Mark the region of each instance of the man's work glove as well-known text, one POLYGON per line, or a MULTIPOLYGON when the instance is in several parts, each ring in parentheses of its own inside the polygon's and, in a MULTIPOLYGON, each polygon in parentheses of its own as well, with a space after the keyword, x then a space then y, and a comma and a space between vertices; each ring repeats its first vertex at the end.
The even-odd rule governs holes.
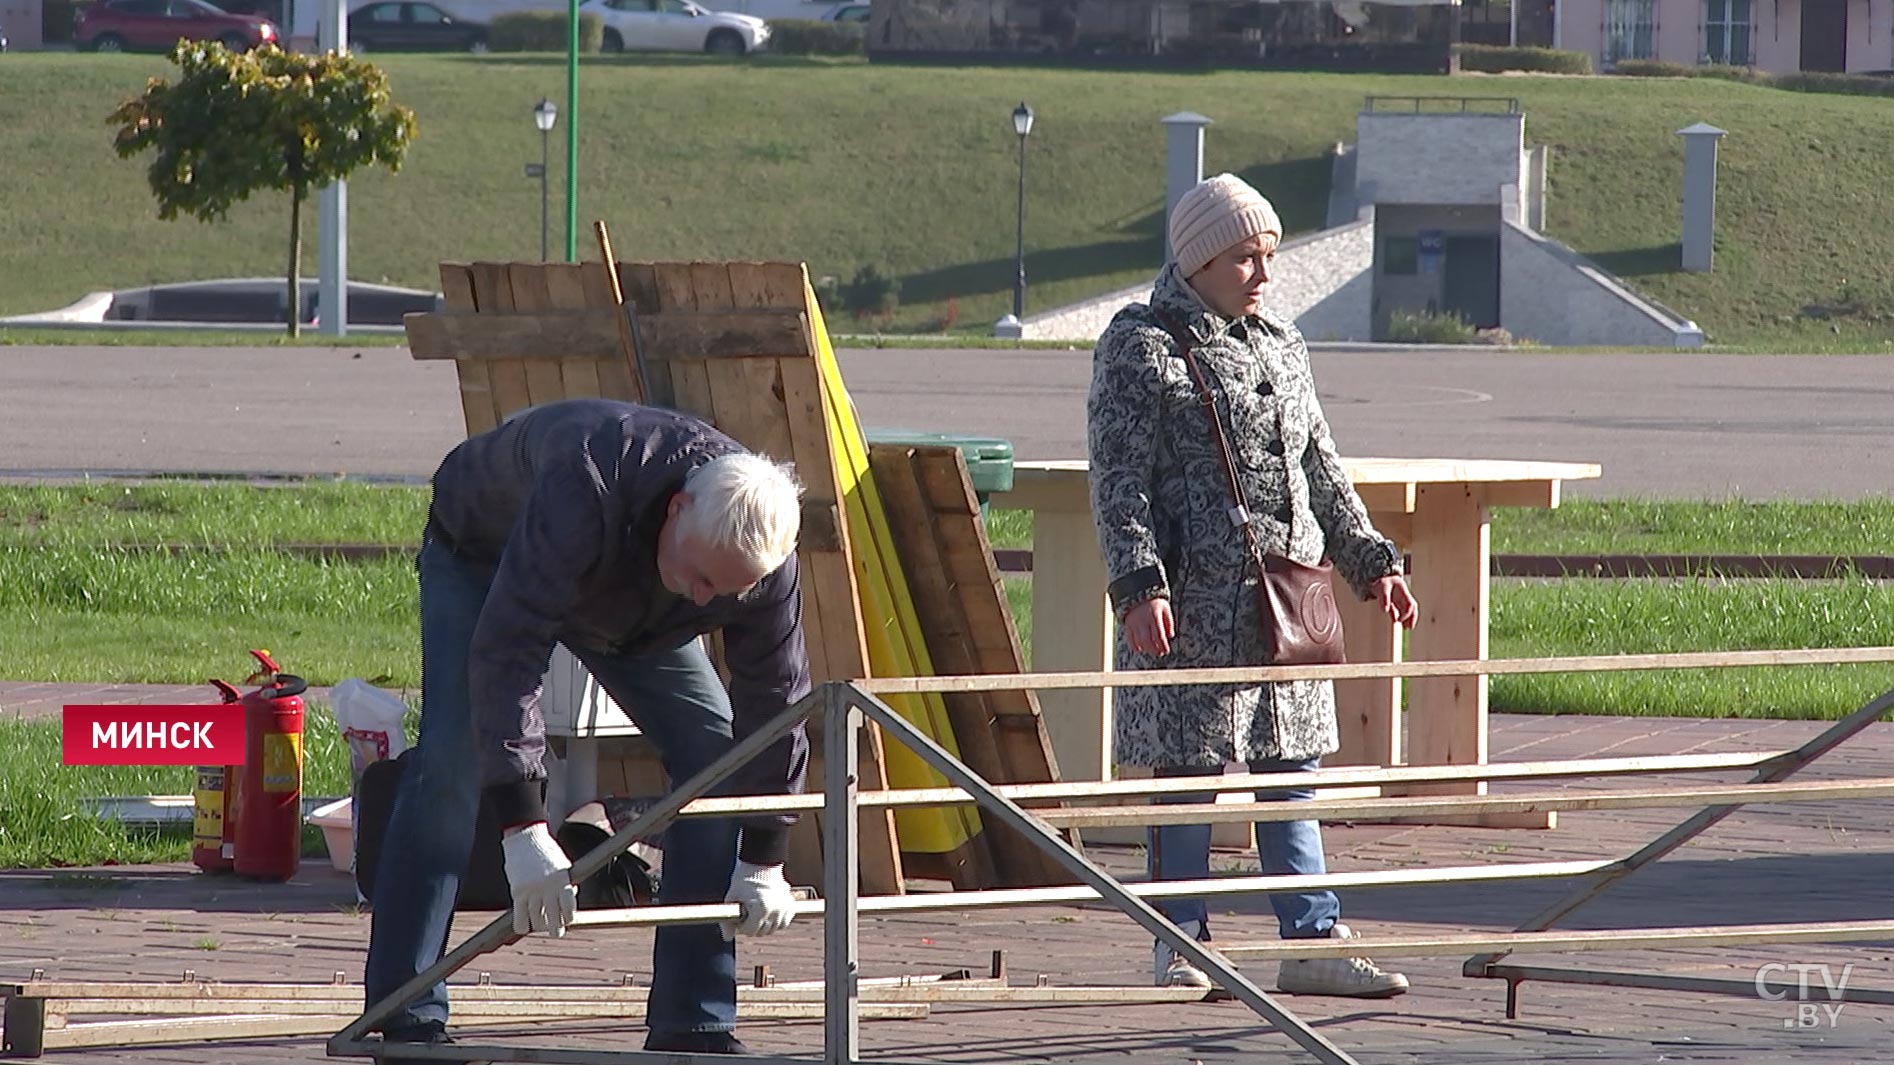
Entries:
POLYGON ((504 866, 513 899, 513 923, 515 933, 550 932, 555 936, 562 936, 577 910, 577 890, 569 877, 570 862, 542 821, 507 830, 502 839, 504 866))
POLYGON ((769 935, 786 928, 793 918, 795 899, 780 864, 758 865, 738 860, 735 866, 731 882, 724 901, 738 903, 743 916, 740 921, 724 921, 721 926, 724 937, 728 940, 736 935, 769 935))

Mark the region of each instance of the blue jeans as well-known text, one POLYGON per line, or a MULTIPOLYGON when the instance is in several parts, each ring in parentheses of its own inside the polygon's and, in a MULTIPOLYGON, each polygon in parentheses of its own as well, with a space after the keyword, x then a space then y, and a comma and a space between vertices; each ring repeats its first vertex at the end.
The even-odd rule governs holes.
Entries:
MULTIPOLYGON (((417 557, 421 603, 423 711, 417 748, 399 786, 378 869, 365 981, 367 1002, 375 1003, 442 957, 459 882, 470 855, 480 795, 467 666, 474 629, 493 577, 492 567, 461 559, 427 537, 417 557)), ((673 650, 633 657, 575 653, 653 743, 673 784, 683 782, 733 746, 729 698, 700 643, 693 641, 673 650)), ((736 1019, 735 948, 714 924, 663 926, 656 931, 647 1024, 654 1033, 730 1031, 736 1019)), ((667 904, 721 902, 728 888, 736 856, 738 827, 734 820, 695 818, 676 821, 666 832, 660 902, 667 904)), ((386 1030, 448 1019, 446 984, 439 983, 382 1025, 386 1030)))
MULTIPOLYGON (((1318 821, 1262 821, 1254 824, 1261 869, 1264 875, 1321 874, 1327 871, 1318 821)), ((1148 830, 1147 865, 1151 880, 1180 880, 1209 878, 1210 825, 1157 826, 1148 830)), ((1340 916, 1340 901, 1331 890, 1308 892, 1271 892, 1269 896, 1283 938, 1324 938, 1340 916)), ((1202 939, 1209 940, 1207 902, 1202 898, 1158 901, 1157 908, 1175 923, 1186 926, 1197 921, 1202 939)), ((1312 771, 1319 766, 1319 758, 1303 762, 1268 760, 1249 763, 1251 773, 1312 771)), ((1314 796, 1309 788, 1256 794, 1259 801, 1306 801, 1314 796)), ((1217 773, 1217 769, 1159 767, 1156 777, 1194 776, 1217 773)), ((1164 796, 1158 802, 1213 802, 1212 793, 1164 796)))

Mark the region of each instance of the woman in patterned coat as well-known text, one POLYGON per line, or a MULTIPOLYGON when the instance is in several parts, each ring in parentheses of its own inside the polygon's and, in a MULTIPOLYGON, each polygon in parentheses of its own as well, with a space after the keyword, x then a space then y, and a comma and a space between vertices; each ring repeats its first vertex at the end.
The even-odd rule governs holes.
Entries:
MULTIPOLYGON (((1201 183, 1179 200, 1168 221, 1172 256, 1159 275, 1149 305, 1131 304, 1119 313, 1097 342, 1088 407, 1091 495, 1119 624, 1115 663, 1120 670, 1265 665, 1255 593, 1256 572, 1235 524, 1222 457, 1173 331, 1187 333, 1214 394, 1262 548, 1312 565, 1327 556, 1361 598, 1377 600, 1391 617, 1410 627, 1417 613, 1395 547, 1374 529, 1338 458, 1313 385, 1306 345, 1293 324, 1261 303, 1282 228, 1269 202, 1239 178, 1225 174, 1201 183)), ((1339 745, 1332 687, 1326 680, 1239 685, 1116 689, 1115 703, 1117 764, 1150 767, 1159 776, 1218 774, 1228 762, 1245 762, 1253 773, 1309 770, 1339 745)), ((1403 993, 1408 981, 1364 958, 1285 961, 1277 983, 1284 992, 1380 997, 1403 993)), ((1318 822, 1258 822, 1259 863, 1266 874, 1320 874, 1325 866, 1318 822)), ((1152 829, 1148 854, 1152 879, 1207 878, 1210 827, 1199 825, 1152 829)), ((1332 891, 1270 895, 1284 938, 1351 938, 1332 891)), ((1159 943, 1155 960, 1156 983, 1209 986, 1207 975, 1159 943)), ((1160 907, 1188 933, 1210 940, 1204 901, 1180 900, 1160 907)), ((1259 794, 1259 799, 1307 799, 1307 790, 1259 794)))

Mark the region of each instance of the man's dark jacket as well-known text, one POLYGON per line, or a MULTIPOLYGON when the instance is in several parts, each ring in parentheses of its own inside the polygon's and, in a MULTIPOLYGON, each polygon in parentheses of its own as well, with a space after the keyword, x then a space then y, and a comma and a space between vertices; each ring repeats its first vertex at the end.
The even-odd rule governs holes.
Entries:
MULTIPOLYGON (((481 783, 503 826, 543 819, 544 725, 537 698, 555 641, 563 643, 578 656, 632 656, 678 648, 701 634, 722 630, 735 737, 745 737, 810 691, 795 555, 741 597, 718 597, 703 608, 666 590, 657 576, 656 550, 668 503, 691 471, 717 457, 746 450, 716 429, 686 414, 606 400, 570 400, 533 408, 455 447, 434 474, 428 534, 466 560, 496 567, 475 631, 470 654, 470 688, 481 783)), ((799 727, 739 772, 719 793, 802 793, 809 755, 805 732, 799 727)), ((740 853, 747 862, 781 862, 789 817, 745 821, 740 853)))

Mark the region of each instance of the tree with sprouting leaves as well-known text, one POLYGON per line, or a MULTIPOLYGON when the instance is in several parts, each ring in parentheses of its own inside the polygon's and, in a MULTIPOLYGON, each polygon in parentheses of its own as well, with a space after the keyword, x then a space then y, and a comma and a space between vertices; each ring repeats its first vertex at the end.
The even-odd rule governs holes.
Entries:
POLYGON ((180 70, 175 83, 153 77, 142 94, 123 103, 109 118, 117 129, 114 148, 125 159, 147 150, 156 152, 146 174, 163 220, 187 213, 207 222, 225 219, 230 208, 261 189, 288 191, 291 197, 287 328, 290 336, 298 335, 302 209, 308 194, 371 164, 398 171, 416 127, 413 112, 392 102, 385 73, 369 62, 331 52, 316 56, 283 51, 271 45, 236 53, 217 43, 180 41, 169 58, 180 70))

